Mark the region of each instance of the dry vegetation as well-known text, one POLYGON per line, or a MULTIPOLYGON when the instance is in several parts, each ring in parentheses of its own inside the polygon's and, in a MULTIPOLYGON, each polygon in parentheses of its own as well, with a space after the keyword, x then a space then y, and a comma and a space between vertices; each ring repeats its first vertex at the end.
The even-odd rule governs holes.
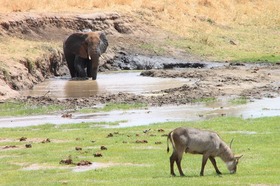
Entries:
POLYGON ((0 8, 0 12, 4 13, 13 12, 74 12, 89 12, 103 10, 112 10, 132 12, 137 12, 141 15, 152 14, 152 18, 163 25, 173 25, 169 23, 172 22, 181 23, 177 26, 179 30, 186 26, 193 26, 193 24, 197 23, 197 19, 203 20, 214 23, 225 25, 234 23, 245 24, 249 23, 258 25, 275 26, 276 23, 280 24, 280 15, 278 11, 280 4, 279 0, 271 0, 267 1, 259 0, 198 0, 152 0, 154 1, 146 0, 63 0, 59 1, 53 0, 31 0, 27 1, 19 0, 0 0, 1 7, 0 8))
POLYGON ((166 0, 89 0, 63 0, 59 1, 53 0, 31 0, 27 1, 19 0, 0 0, 0 12, 4 13, 15 12, 55 12, 64 13, 68 12, 83 13, 90 13, 102 11, 116 11, 129 14, 142 20, 148 21, 152 24, 182 37, 186 40, 180 41, 170 41, 170 43, 187 51, 198 54, 212 60, 253 60, 260 59, 276 55, 277 61, 280 57, 278 43, 280 43, 279 35, 280 21, 280 15, 278 9, 280 6, 280 0, 274 0, 265 1, 261 0, 166 0))

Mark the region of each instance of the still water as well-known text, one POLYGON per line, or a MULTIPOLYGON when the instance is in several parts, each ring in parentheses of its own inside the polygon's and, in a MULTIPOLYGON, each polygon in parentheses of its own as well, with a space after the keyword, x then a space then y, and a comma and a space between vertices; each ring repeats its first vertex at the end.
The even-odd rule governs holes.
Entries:
POLYGON ((89 80, 83 81, 73 80, 69 80, 69 78, 53 78, 46 81, 36 86, 31 90, 22 93, 25 95, 36 96, 42 96, 46 94, 50 96, 58 98, 81 97, 87 97, 101 93, 115 93, 122 92, 138 94, 142 94, 148 92, 161 90, 163 89, 179 87, 187 83, 195 83, 189 79, 183 78, 164 78, 146 77, 140 76, 140 72, 128 72, 126 73, 99 73, 97 81, 89 80))
MULTIPOLYGON (((144 109, 124 111, 114 111, 103 113, 84 114, 74 113, 72 118, 61 118, 62 114, 20 117, 6 118, 0 118, 0 128, 5 127, 15 127, 36 125, 47 124, 62 124, 88 122, 112 122, 119 121, 120 124, 112 127, 126 127, 142 125, 147 125, 160 122, 175 121, 195 121, 204 120, 220 116, 230 116, 246 118, 253 118, 271 116, 280 116, 280 97, 277 98, 267 98, 258 100, 254 100, 246 104, 240 105, 236 105, 230 104, 228 98, 220 98, 217 102, 208 104, 204 103, 189 104, 177 106, 173 105, 169 105, 160 107, 151 107, 144 109)), ((189 79, 177 78, 160 78, 144 77, 140 76, 138 72, 129 72, 127 73, 108 73, 110 74, 99 73, 97 81, 88 80, 86 81, 74 81, 67 78, 56 78, 48 80, 34 87, 34 89, 23 93, 24 95, 39 96, 47 94, 57 98, 78 97, 87 97, 95 94, 108 92, 113 93, 122 92, 126 92, 138 94, 145 94, 149 92, 170 88, 180 87, 184 84, 190 84, 195 82, 195 80, 190 81, 189 79)))
POLYGON ((124 111, 114 111, 103 113, 84 114, 74 113, 72 118, 62 118, 61 114, 37 116, 5 118, 0 118, 0 128, 5 127, 19 127, 46 124, 46 123, 57 124, 77 123, 88 122, 110 122, 121 121, 118 123, 120 124, 112 127, 127 127, 143 125, 147 125, 160 122, 175 121, 195 121, 204 120, 220 116, 230 116, 246 118, 254 118, 270 116, 280 116, 280 98, 266 98, 261 100, 256 100, 247 104, 241 105, 232 105, 224 101, 224 99, 214 104, 207 104, 203 103, 174 106, 150 107, 148 109, 144 109, 124 111))

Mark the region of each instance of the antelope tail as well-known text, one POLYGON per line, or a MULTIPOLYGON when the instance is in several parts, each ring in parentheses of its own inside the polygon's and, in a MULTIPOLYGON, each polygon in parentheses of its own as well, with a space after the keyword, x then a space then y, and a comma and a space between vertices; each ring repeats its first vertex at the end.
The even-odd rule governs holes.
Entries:
POLYGON ((172 141, 171 136, 173 132, 172 130, 168 135, 167 138, 167 154, 169 151, 169 140, 172 144, 172 146, 174 146, 172 142, 173 140, 172 141))
POLYGON ((169 151, 169 144, 170 136, 170 132, 167 137, 167 154, 169 151))

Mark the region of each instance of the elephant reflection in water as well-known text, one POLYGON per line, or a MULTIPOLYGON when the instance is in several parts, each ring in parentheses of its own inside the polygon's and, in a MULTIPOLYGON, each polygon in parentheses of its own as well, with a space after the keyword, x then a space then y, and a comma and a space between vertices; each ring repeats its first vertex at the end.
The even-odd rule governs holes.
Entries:
POLYGON ((98 81, 77 81, 69 80, 69 82, 68 80, 64 86, 64 93, 65 97, 70 98, 75 98, 88 97, 96 95, 100 91, 98 85, 98 81))
POLYGON ((106 37, 103 32, 88 32, 84 33, 75 33, 71 35, 64 41, 63 45, 63 49, 66 61, 72 78, 86 79, 91 76, 92 80, 96 80, 97 76, 99 62, 99 58, 101 54, 105 53, 108 46, 108 42, 106 37))

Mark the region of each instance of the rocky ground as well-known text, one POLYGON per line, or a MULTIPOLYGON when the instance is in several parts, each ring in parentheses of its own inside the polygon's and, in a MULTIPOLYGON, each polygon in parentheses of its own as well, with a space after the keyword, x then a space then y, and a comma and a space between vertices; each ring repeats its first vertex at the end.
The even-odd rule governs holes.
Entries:
POLYGON ((60 50, 50 51, 46 51, 46 57, 38 59, 36 73, 31 73, 26 61, 19 63, 16 67, 7 65, 8 69, 0 71, 0 86, 1 84, 0 97, 3 101, 8 98, 17 99, 34 104, 63 104, 68 107, 82 107, 91 106, 99 103, 116 102, 128 103, 143 102, 149 105, 182 104, 205 98, 212 98, 222 96, 242 96, 250 98, 277 97, 280 93, 280 64, 251 64, 231 63, 225 62, 208 68, 206 64, 211 64, 211 62, 206 62, 198 57, 189 54, 179 49, 164 45, 164 54, 159 55, 158 51, 140 47, 144 43, 161 44, 162 40, 169 37, 175 37, 170 34, 160 30, 152 25, 128 16, 124 16, 116 13, 107 13, 80 15, 57 15, 47 14, 43 15, 18 13, 18 14, 0 16, 0 33, 1 37, 8 37, 12 36, 32 40, 40 40, 45 41, 52 40, 61 42, 66 35, 74 31, 86 29, 105 31, 108 36, 110 46, 106 54, 102 57, 101 62, 100 71, 131 69, 144 70, 140 75, 155 77, 189 78, 195 82, 178 88, 158 91, 156 96, 144 96, 125 93, 98 95, 92 97, 86 98, 59 100, 48 97, 20 97, 18 91, 23 89, 30 88, 36 84, 51 76, 63 75, 68 73, 63 56, 60 50), (7 73, 13 78, 5 78, 7 73), (13 67, 18 70, 14 73, 13 67))

